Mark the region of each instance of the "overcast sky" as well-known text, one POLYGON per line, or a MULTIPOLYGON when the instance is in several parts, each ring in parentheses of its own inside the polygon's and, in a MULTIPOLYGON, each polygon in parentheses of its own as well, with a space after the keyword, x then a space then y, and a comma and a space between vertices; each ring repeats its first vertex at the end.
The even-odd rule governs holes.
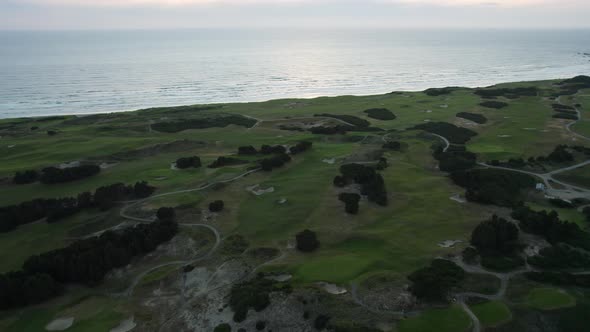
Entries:
POLYGON ((562 28, 590 28, 590 0, 0 0, 0 29, 147 29, 151 28, 256 27, 339 28, 343 27, 390 28, 562 28))

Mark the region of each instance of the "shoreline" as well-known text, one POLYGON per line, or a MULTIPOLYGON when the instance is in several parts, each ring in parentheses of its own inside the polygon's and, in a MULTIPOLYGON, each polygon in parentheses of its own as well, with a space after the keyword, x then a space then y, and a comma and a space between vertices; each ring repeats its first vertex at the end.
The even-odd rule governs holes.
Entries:
MULTIPOLYGON (((396 90, 389 92, 370 94, 348 94, 326 95, 299 97, 295 97, 275 98, 258 100, 242 101, 222 102, 179 104, 164 106, 160 105, 156 105, 123 110, 103 111, 96 112, 52 113, 47 113, 35 115, 8 117, 4 117, 0 113, 0 121, 20 119, 29 119, 44 118, 56 116, 72 116, 83 117, 88 116, 121 113, 135 112, 147 110, 155 108, 170 108, 188 106, 215 106, 233 104, 240 104, 263 103, 285 100, 312 100, 320 98, 334 98, 351 97, 362 98, 380 96, 397 93, 418 93, 423 92, 429 89, 437 89, 450 87, 454 87, 468 89, 477 89, 495 87, 493 86, 508 84, 537 83, 556 81, 567 79, 572 77, 562 77, 560 78, 553 78, 537 80, 512 81, 495 83, 488 85, 467 86, 461 85, 452 85, 436 87, 431 87, 421 90, 396 90)), ((586 74, 577 74, 581 76, 586 74)))

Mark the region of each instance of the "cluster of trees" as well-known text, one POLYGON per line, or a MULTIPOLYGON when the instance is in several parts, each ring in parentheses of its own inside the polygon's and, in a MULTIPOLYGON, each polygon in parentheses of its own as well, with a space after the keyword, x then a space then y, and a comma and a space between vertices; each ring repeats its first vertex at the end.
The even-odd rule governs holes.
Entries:
POLYGON ((577 113, 574 107, 566 105, 560 104, 554 104, 556 103, 552 104, 552 107, 555 112, 559 112, 571 114, 577 114, 577 113))
POLYGON ((259 152, 256 148, 250 145, 251 146, 242 146, 238 148, 238 154, 241 155, 255 155, 259 153, 262 154, 266 155, 271 154, 285 154, 287 151, 285 147, 281 145, 276 145, 272 146, 268 145, 262 145, 259 152))
POLYGON ((388 120, 392 120, 396 119, 396 115, 392 112, 389 110, 385 108, 371 108, 373 109, 368 109, 363 112, 367 114, 367 116, 374 119, 387 121, 388 120))
POLYGON ((249 128, 255 125, 257 121, 253 119, 239 115, 227 115, 218 117, 195 119, 183 119, 182 121, 164 122, 156 123, 151 126, 153 130, 168 133, 175 133, 190 129, 203 129, 217 127, 223 128, 229 125, 235 125, 249 128))
POLYGON ((206 167, 211 168, 218 168, 228 166, 232 166, 246 164, 249 162, 241 159, 230 157, 220 156, 214 161, 209 165, 206 167))
POLYGON ((483 124, 487 123, 487 119, 484 115, 475 113, 464 112, 460 112, 456 114, 456 117, 463 118, 479 124, 483 124))
POLYGON ((553 115, 552 117, 558 119, 576 120, 578 120, 579 119, 577 114, 572 114, 560 112, 553 115))
POLYGON ((339 200, 345 203, 345 209, 346 213, 351 214, 357 214, 359 209, 359 202, 361 197, 359 194, 355 193, 342 193, 340 194, 339 195, 339 200))
POLYGON ((466 188, 466 197, 469 201, 501 206, 513 207, 522 201, 524 190, 534 188, 537 181, 534 177, 526 174, 496 169, 480 169, 475 168, 467 170, 451 172, 450 177, 454 183, 462 187, 466 188))
POLYGON ((502 96, 510 99, 514 99, 523 96, 537 96, 539 90, 535 87, 518 87, 516 88, 498 88, 480 89, 476 89, 475 94, 482 97, 487 98, 493 98, 502 96))
POLYGON ((507 103, 498 101, 485 101, 481 103, 478 105, 488 108, 501 109, 507 107, 508 105, 507 103))
POLYGON ((250 309, 260 312, 262 311, 270 305, 270 294, 274 292, 280 292, 289 293, 293 290, 289 284, 277 282, 259 275, 252 280, 233 285, 230 292, 229 305, 234 313, 233 320, 236 322, 242 322, 247 318, 247 314, 250 309))
POLYGON ((355 128, 353 126, 343 125, 338 125, 334 126, 319 126, 311 127, 310 130, 311 134, 329 135, 345 134, 349 131, 351 131, 355 128))
POLYGON ((291 161, 291 157, 287 154, 286 153, 282 153, 275 156, 267 158, 260 160, 260 165, 263 171, 271 171, 275 168, 279 168, 291 161))
POLYGON ((144 198, 150 196, 156 188, 150 186, 145 182, 137 182, 134 186, 129 186, 119 183, 98 188, 93 194, 89 192, 84 192, 75 197, 52 199, 37 199, 10 206, 0 207, 0 232, 8 232, 15 229, 20 225, 30 223, 46 217, 49 223, 55 222, 72 215, 84 209, 97 207, 103 210, 110 208, 118 201, 126 199, 139 198, 144 198))
POLYGON ((513 209, 511 217, 519 221, 520 229, 525 232, 538 235, 544 237, 550 244, 564 243, 590 251, 590 234, 584 231, 576 224, 560 220, 557 212, 553 211, 549 212, 545 211, 535 211, 525 206, 520 206, 513 209))
POLYGON ((573 248, 566 244, 560 243, 549 247, 541 249, 538 255, 529 258, 528 262, 532 265, 545 269, 566 269, 570 268, 574 269, 579 268, 590 268, 590 255, 583 251, 573 248))
POLYGON ((552 272, 545 271, 541 272, 528 272, 524 274, 528 279, 536 282, 552 284, 558 286, 574 286, 581 287, 590 288, 590 274, 581 274, 579 275, 562 272, 552 272))
POLYGON ((472 168, 476 165, 477 158, 476 154, 467 151, 455 150, 448 149, 445 153, 442 148, 438 148, 434 153, 434 158, 439 161, 439 170, 446 172, 452 172, 456 171, 465 170, 472 168))
POLYGON ((306 229, 306 230, 300 232, 296 234, 296 246, 299 251, 306 252, 312 252, 319 248, 320 244, 319 240, 317 238, 316 233, 310 230, 306 229))
POLYGON ((449 293, 452 289, 460 284, 465 279, 465 271, 460 267, 451 261, 440 259, 435 259, 430 266, 422 268, 412 273, 408 278, 412 283, 410 290, 417 298, 429 301, 447 301, 449 293))
POLYGON ((216 200, 212 202, 211 202, 208 207, 210 212, 219 212, 223 210, 224 208, 224 201, 220 200, 216 200))
POLYGON ((295 155, 306 151, 312 148, 313 144, 312 142, 306 141, 302 141, 289 148, 289 150, 290 154, 295 155))
POLYGON ((577 93, 581 89, 590 88, 590 77, 582 75, 573 78, 565 80, 559 83, 562 90, 553 95, 556 97, 563 95, 572 95, 577 93))
POLYGON ((176 160, 176 167, 180 169, 184 169, 192 167, 194 168, 198 168, 202 166, 201 161, 201 159, 197 156, 193 156, 191 157, 182 157, 176 160))
POLYGON ((444 122, 429 122, 414 126, 412 129, 417 129, 422 130, 445 137, 450 142, 454 144, 464 144, 470 140, 473 137, 477 135, 477 133, 469 129, 461 127, 456 126, 452 124, 444 122))
POLYGON ((32 183, 38 180, 45 184, 54 184, 75 181, 84 178, 96 175, 101 171, 100 167, 95 165, 82 165, 78 166, 64 168, 50 167, 42 169, 41 174, 34 170, 28 170, 21 172, 17 172, 12 181, 17 184, 23 184, 32 183))
POLYGON ((17 171, 13 178, 13 183, 18 184, 28 184, 36 182, 39 178, 39 173, 35 170, 27 170, 23 171, 17 171))
MULTIPOLYGON (((518 245, 519 231, 516 225, 495 215, 491 219, 481 223, 473 230, 470 243, 477 249, 477 254, 481 255, 481 264, 489 269, 505 271, 510 270, 523 265, 524 261, 517 253, 518 245)), ((470 256, 474 254, 465 251, 463 256, 470 256)))
POLYGON ((570 147, 566 145, 557 145, 551 153, 546 156, 530 157, 526 160, 522 158, 511 158, 507 161, 503 161, 493 160, 489 163, 494 166, 501 166, 513 168, 522 168, 528 166, 534 167, 535 166, 546 162, 557 163, 565 163, 574 161, 574 155, 570 151, 570 149, 577 150, 584 153, 586 152, 584 147, 574 146, 576 147, 570 147))
POLYGON ((10 309, 40 302, 59 295, 63 290, 66 283, 80 283, 92 286, 101 282, 106 274, 113 269, 122 267, 130 263, 133 258, 153 251, 161 244, 173 238, 177 232, 177 223, 172 220, 159 220, 149 224, 140 224, 134 227, 130 227, 118 232, 108 231, 97 237, 77 241, 64 248, 55 250, 39 255, 32 256, 25 261, 21 270, 0 275, 0 309, 10 309))
POLYGON ((451 93, 454 91, 461 89, 462 88, 456 87, 446 87, 442 88, 430 88, 424 91, 425 94, 429 96, 437 96, 446 95, 451 93))
POLYGON ((400 142, 398 141, 388 141, 382 145, 382 148, 385 149, 395 151, 400 151, 402 146, 400 142))
POLYGON ((361 185, 361 194, 367 196, 368 200, 382 206, 386 206, 388 203, 388 198, 384 180, 381 174, 377 173, 376 169, 368 166, 352 163, 354 164, 345 164, 340 167, 340 171, 341 175, 335 177, 333 183, 339 187, 343 187, 349 184, 354 183, 361 185))

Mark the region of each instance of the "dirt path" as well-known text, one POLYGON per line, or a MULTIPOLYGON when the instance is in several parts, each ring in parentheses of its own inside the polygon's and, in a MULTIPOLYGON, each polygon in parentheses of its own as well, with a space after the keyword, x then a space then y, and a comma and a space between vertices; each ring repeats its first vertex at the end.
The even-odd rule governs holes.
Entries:
POLYGON ((444 149, 443 147, 443 152, 446 152, 450 146, 450 142, 444 137, 440 135, 432 133, 428 133, 436 137, 442 139, 445 145, 444 149))
MULTIPOLYGON (((584 135, 578 133, 572 130, 571 127, 577 123, 582 120, 582 114, 580 110, 576 107, 574 105, 574 110, 576 111, 577 115, 577 120, 575 120, 567 124, 565 128, 570 133, 574 135, 583 139, 588 140, 590 141, 590 138, 584 135)), ((558 104, 562 105, 566 105, 561 102, 561 96, 560 96, 555 100, 558 104)))

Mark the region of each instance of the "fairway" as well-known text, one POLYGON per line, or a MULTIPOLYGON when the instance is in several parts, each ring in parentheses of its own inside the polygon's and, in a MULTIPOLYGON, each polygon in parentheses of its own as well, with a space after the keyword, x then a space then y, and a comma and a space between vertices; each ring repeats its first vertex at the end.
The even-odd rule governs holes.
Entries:
POLYGON ((552 288, 536 288, 531 290, 526 299, 526 303, 530 306, 537 309, 546 310, 553 310, 561 308, 573 306, 576 304, 576 300, 570 295, 565 291, 552 288))
POLYGON ((481 324, 485 327, 493 327, 501 325, 511 320, 512 318, 512 314, 509 308, 503 302, 497 301, 492 301, 470 306, 470 308, 480 321, 481 324))
POLYGON ((416 317, 408 318, 399 322, 398 328, 400 332, 429 332, 433 331, 442 332, 460 332, 467 331, 471 324, 469 317, 459 306, 453 306, 446 309, 437 309, 426 311, 416 317))

